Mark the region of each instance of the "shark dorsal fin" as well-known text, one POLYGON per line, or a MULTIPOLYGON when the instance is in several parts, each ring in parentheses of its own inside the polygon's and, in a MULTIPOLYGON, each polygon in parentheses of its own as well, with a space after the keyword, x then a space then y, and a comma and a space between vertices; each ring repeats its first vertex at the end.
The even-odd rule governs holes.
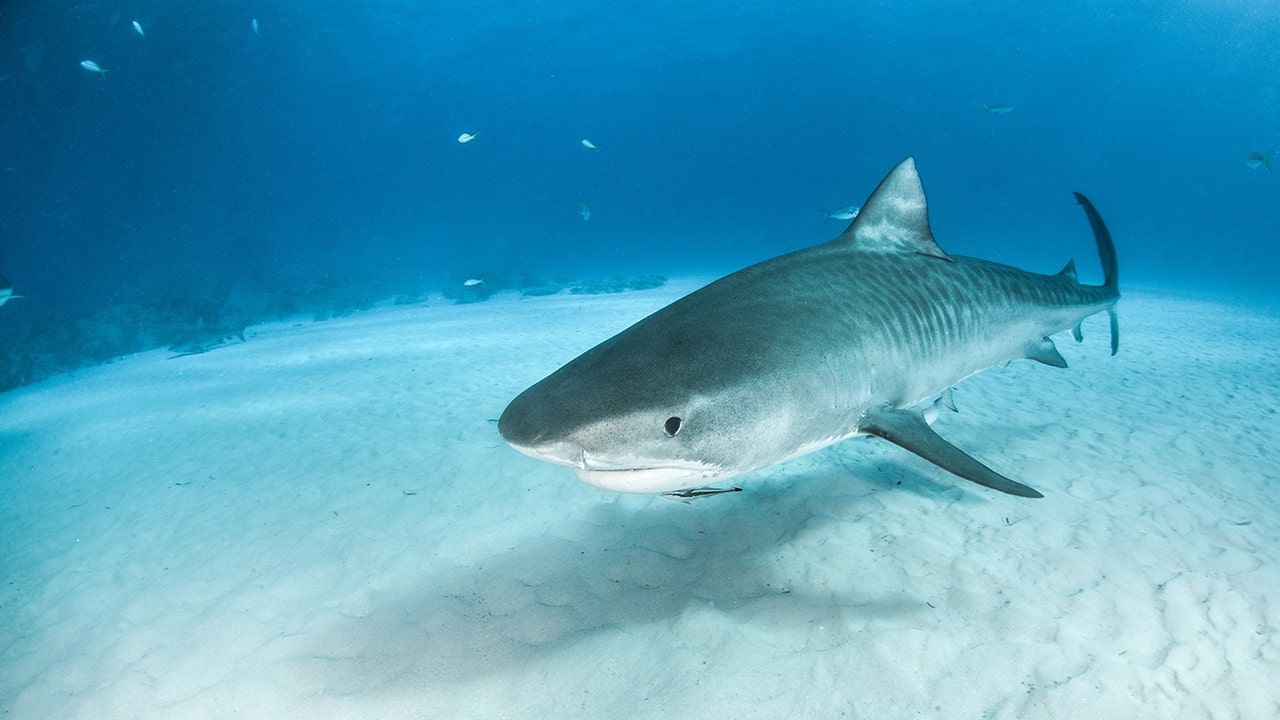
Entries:
POLYGON ((867 200, 850 226, 835 242, 868 252, 897 253, 915 253, 952 261, 950 257, 938 246, 932 235, 929 223, 926 197, 912 157, 908 157, 891 171, 867 200))

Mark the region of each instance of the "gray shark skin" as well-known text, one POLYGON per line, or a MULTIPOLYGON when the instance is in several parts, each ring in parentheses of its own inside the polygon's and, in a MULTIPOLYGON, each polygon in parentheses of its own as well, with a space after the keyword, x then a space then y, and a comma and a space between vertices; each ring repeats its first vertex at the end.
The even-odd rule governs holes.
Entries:
POLYGON ((1070 328, 1078 341, 1081 320, 1103 310, 1111 314, 1112 354, 1119 344, 1115 305, 1119 297, 1115 250, 1106 227, 1088 199, 1076 194, 1093 228, 1106 280, 1102 286, 1080 285, 1072 262, 1057 275, 1042 275, 978 259, 947 255, 932 239, 925 196, 912 158, 905 159, 885 178, 844 233, 830 242, 768 260, 727 276, 671 304, 579 356, 514 398, 499 419, 499 432, 516 450, 538 459, 574 468, 579 479, 601 488, 623 492, 659 493, 683 490, 753 472, 865 433, 884 438, 963 478, 1012 495, 1041 498, 1040 493, 991 470, 937 435, 916 406, 988 367, 1023 357, 1061 368, 1067 365, 1048 336, 1070 328))

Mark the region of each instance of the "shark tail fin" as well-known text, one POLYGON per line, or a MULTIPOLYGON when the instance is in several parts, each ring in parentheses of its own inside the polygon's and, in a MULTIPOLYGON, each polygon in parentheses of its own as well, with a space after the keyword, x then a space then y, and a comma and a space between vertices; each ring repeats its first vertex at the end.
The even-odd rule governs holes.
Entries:
MULTIPOLYGON (((1104 275, 1103 288, 1111 298, 1119 298, 1118 279, 1118 267, 1116 250, 1108 229, 1091 202, 1082 194, 1074 193, 1075 197, 1084 209, 1088 218, 1094 234, 1104 275)), ((1118 319, 1114 303, 1108 309, 1111 334, 1111 354, 1115 355, 1118 350, 1118 340, 1119 336, 1118 319)))
POLYGON ((1085 211, 1093 231, 1101 263, 1104 273, 1104 288, 1114 290, 1118 296, 1118 278, 1117 255, 1109 230, 1092 204, 1085 196, 1079 193, 1074 193, 1075 198, 1081 204, 1085 211))

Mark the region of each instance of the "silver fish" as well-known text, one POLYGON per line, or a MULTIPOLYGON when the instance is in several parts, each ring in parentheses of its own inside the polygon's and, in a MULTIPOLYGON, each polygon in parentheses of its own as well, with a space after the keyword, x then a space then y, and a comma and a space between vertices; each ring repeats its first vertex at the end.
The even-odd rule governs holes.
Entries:
POLYGON ((858 206, 847 206, 829 214, 824 210, 820 210, 825 217, 824 226, 832 219, 841 220, 852 220, 857 216, 860 209, 858 206))

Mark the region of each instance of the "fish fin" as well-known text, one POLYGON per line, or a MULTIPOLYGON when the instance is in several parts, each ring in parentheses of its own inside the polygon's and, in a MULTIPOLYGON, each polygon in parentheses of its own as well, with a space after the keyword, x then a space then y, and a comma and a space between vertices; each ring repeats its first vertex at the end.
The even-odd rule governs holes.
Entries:
POLYGON ((1065 277, 1078 282, 1076 267, 1072 258, 1061 271, 1056 275, 1059 277, 1065 277))
POLYGON ((955 262, 936 243, 930 228, 926 198, 913 158, 909 156, 890 172, 863 205, 858 214, 842 235, 833 242, 863 251, 887 253, 913 253, 955 262))
POLYGON ((830 214, 826 213, 825 210, 821 209, 820 208, 820 212, 824 215, 824 227, 829 222, 831 218, 830 214))
POLYGON ((948 387, 939 396, 934 402, 922 410, 922 415, 926 423, 930 426, 934 424, 940 415, 943 408, 949 409, 952 412, 958 412, 953 400, 952 393, 952 388, 948 387))
POLYGON ((869 415, 863 421, 860 430, 884 439, 909 451, 947 471, 972 482, 1012 495, 1031 498, 1044 497, 1038 491, 1003 476, 990 469, 944 439, 933 431, 918 412, 887 407, 869 415))
POLYGON ((1075 327, 1071 329, 1071 333, 1076 342, 1078 343, 1083 341, 1082 324, 1082 320, 1081 323, 1077 323, 1075 327))
POLYGON ((1073 193, 1078 202, 1084 209, 1094 234, 1100 260, 1104 273, 1104 282, 1103 287, 1113 291, 1118 298, 1118 267, 1117 256, 1114 244, 1108 229, 1091 202, 1083 195, 1079 193, 1073 193))
POLYGON ((1111 342, 1111 355, 1115 355, 1118 351, 1119 336, 1118 317, 1116 308, 1114 305, 1108 309, 1110 322, 1111 342))
POLYGON ((1027 358, 1053 367, 1064 368, 1068 367, 1067 363, 1061 355, 1052 340, 1045 336, 1041 341, 1032 346, 1029 350, 1026 356, 1027 358))
MULTIPOLYGON (((1109 231, 1096 210, 1088 199, 1080 193, 1073 193, 1077 200, 1084 209, 1093 230, 1101 264, 1104 272, 1104 283, 1102 287, 1112 293, 1114 298, 1119 298, 1118 280, 1118 266, 1116 250, 1109 231)), ((1110 319, 1111 341, 1111 354, 1115 355, 1118 350, 1119 336, 1118 317, 1114 303, 1108 309, 1110 319)))
POLYGON ((952 386, 948 388, 944 389, 940 395, 938 401, 944 405, 948 409, 952 412, 959 412, 954 401, 952 386))

